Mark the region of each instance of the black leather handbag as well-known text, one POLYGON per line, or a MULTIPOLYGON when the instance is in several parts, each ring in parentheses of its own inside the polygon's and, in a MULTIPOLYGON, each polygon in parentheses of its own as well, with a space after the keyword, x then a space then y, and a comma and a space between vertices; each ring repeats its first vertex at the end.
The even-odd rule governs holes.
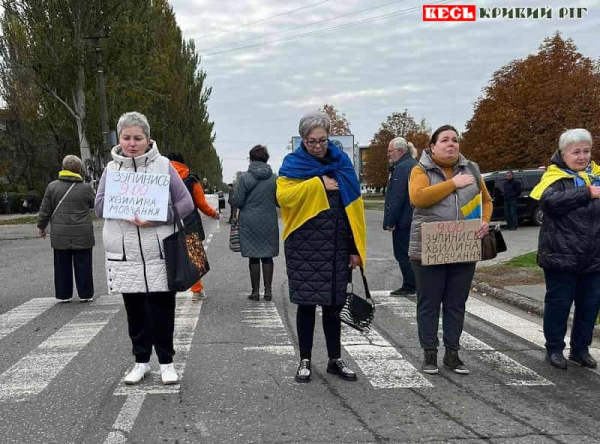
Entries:
POLYGON ((487 260, 494 259, 497 255, 499 253, 507 251, 507 247, 502 234, 498 225, 490 225, 488 234, 483 237, 482 240, 481 253, 482 251, 482 260, 487 260))
POLYGON ((349 273, 347 294, 345 304, 340 313, 340 317, 341 321, 353 328, 367 334, 370 330, 375 311, 375 305, 370 293, 364 271, 362 267, 360 267, 361 274, 365 292, 365 298, 362 298, 354 293, 352 281, 352 269, 349 273))

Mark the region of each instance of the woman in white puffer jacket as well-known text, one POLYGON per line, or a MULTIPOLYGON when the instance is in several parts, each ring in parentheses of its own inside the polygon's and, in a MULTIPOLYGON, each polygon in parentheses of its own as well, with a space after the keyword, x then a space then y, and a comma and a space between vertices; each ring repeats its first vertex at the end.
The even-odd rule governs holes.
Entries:
POLYGON ((103 242, 105 250, 108 287, 111 294, 122 293, 127 313, 129 331, 136 363, 133 369, 125 378, 125 384, 137 384, 151 371, 149 362, 153 345, 161 367, 161 377, 164 384, 175 384, 179 380, 173 364, 173 340, 175 309, 175 292, 169 290, 162 244, 163 239, 174 232, 174 219, 172 207, 175 206, 181 219, 193 211, 194 204, 183 182, 167 158, 160 155, 156 142, 150 139, 150 129, 146 116, 137 112, 131 112, 121 115, 117 125, 119 144, 112 149, 111 154, 113 159, 104 170, 96 195, 95 210, 98 217, 103 218, 105 187, 107 171, 122 171, 170 174, 170 192, 167 222, 146 221, 136 216, 134 220, 118 219, 106 219, 103 230, 103 242))

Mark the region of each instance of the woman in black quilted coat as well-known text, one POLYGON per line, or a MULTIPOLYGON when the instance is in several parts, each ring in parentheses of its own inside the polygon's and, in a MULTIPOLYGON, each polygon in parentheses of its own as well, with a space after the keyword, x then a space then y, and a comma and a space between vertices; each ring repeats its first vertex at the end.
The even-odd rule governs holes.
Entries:
POLYGON ((586 129, 572 129, 563 133, 559 140, 559 148, 552 157, 550 166, 544 174, 539 184, 531 193, 531 197, 540 200, 540 206, 544 213, 543 223, 539 235, 538 264, 544 271, 546 283, 544 318, 544 333, 546 340, 547 359, 553 367, 567 370, 567 361, 563 355, 565 344, 564 340, 571 306, 575 303, 574 323, 571 331, 569 360, 589 368, 597 368, 597 363, 588 351, 600 305, 600 167, 591 161, 592 137, 586 129))
POLYGON ((291 302, 297 304, 297 329, 301 361, 294 378, 299 382, 308 382, 311 378, 311 358, 317 305, 322 306, 322 319, 329 359, 326 371, 347 380, 356 380, 357 376, 341 359, 341 323, 339 315, 346 298, 346 288, 351 267, 361 265, 362 261, 357 244, 364 247, 364 208, 361 200, 353 201, 352 221, 343 202, 344 197, 359 189, 358 181, 347 155, 328 140, 330 121, 327 115, 318 112, 305 115, 300 121, 299 132, 302 137, 302 145, 286 157, 279 172, 280 176, 277 182, 277 197, 282 210, 284 225, 284 245, 291 302), (353 235, 353 227, 361 240, 356 244, 353 235))

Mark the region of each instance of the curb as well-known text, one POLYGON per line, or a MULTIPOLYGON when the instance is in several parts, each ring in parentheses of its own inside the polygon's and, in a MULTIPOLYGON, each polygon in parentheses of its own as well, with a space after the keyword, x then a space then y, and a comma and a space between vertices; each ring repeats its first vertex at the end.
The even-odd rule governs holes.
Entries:
MULTIPOLYGON (((529 313, 542 317, 544 312, 544 303, 535 299, 503 289, 494 287, 484 282, 480 281, 474 279, 472 284, 474 292, 481 294, 485 293, 486 296, 490 296, 501 301, 521 309, 525 310, 529 313)), ((600 323, 594 327, 594 338, 600 338, 600 323)), ((568 323, 571 328, 574 317, 570 314, 568 323)))

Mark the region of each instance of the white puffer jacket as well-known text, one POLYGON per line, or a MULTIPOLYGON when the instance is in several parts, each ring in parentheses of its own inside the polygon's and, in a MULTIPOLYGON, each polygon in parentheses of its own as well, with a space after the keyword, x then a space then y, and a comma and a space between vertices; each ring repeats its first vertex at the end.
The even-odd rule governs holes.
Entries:
MULTIPOLYGON (((143 228, 123 220, 105 219, 103 231, 103 240, 106 256, 106 268, 109 293, 136 293, 169 291, 162 243, 163 239, 175 232, 173 221, 162 224, 158 222, 156 226, 143 228)), ((143 155, 134 158, 124 157, 119 146, 114 147, 111 152, 113 160, 107 166, 101 180, 96 199, 96 212, 100 218, 103 212, 105 177, 107 171, 113 170, 171 174, 169 205, 169 214, 172 215, 173 198, 182 218, 193 210, 193 202, 183 183, 166 157, 160 155, 155 141, 151 149, 143 155)))

